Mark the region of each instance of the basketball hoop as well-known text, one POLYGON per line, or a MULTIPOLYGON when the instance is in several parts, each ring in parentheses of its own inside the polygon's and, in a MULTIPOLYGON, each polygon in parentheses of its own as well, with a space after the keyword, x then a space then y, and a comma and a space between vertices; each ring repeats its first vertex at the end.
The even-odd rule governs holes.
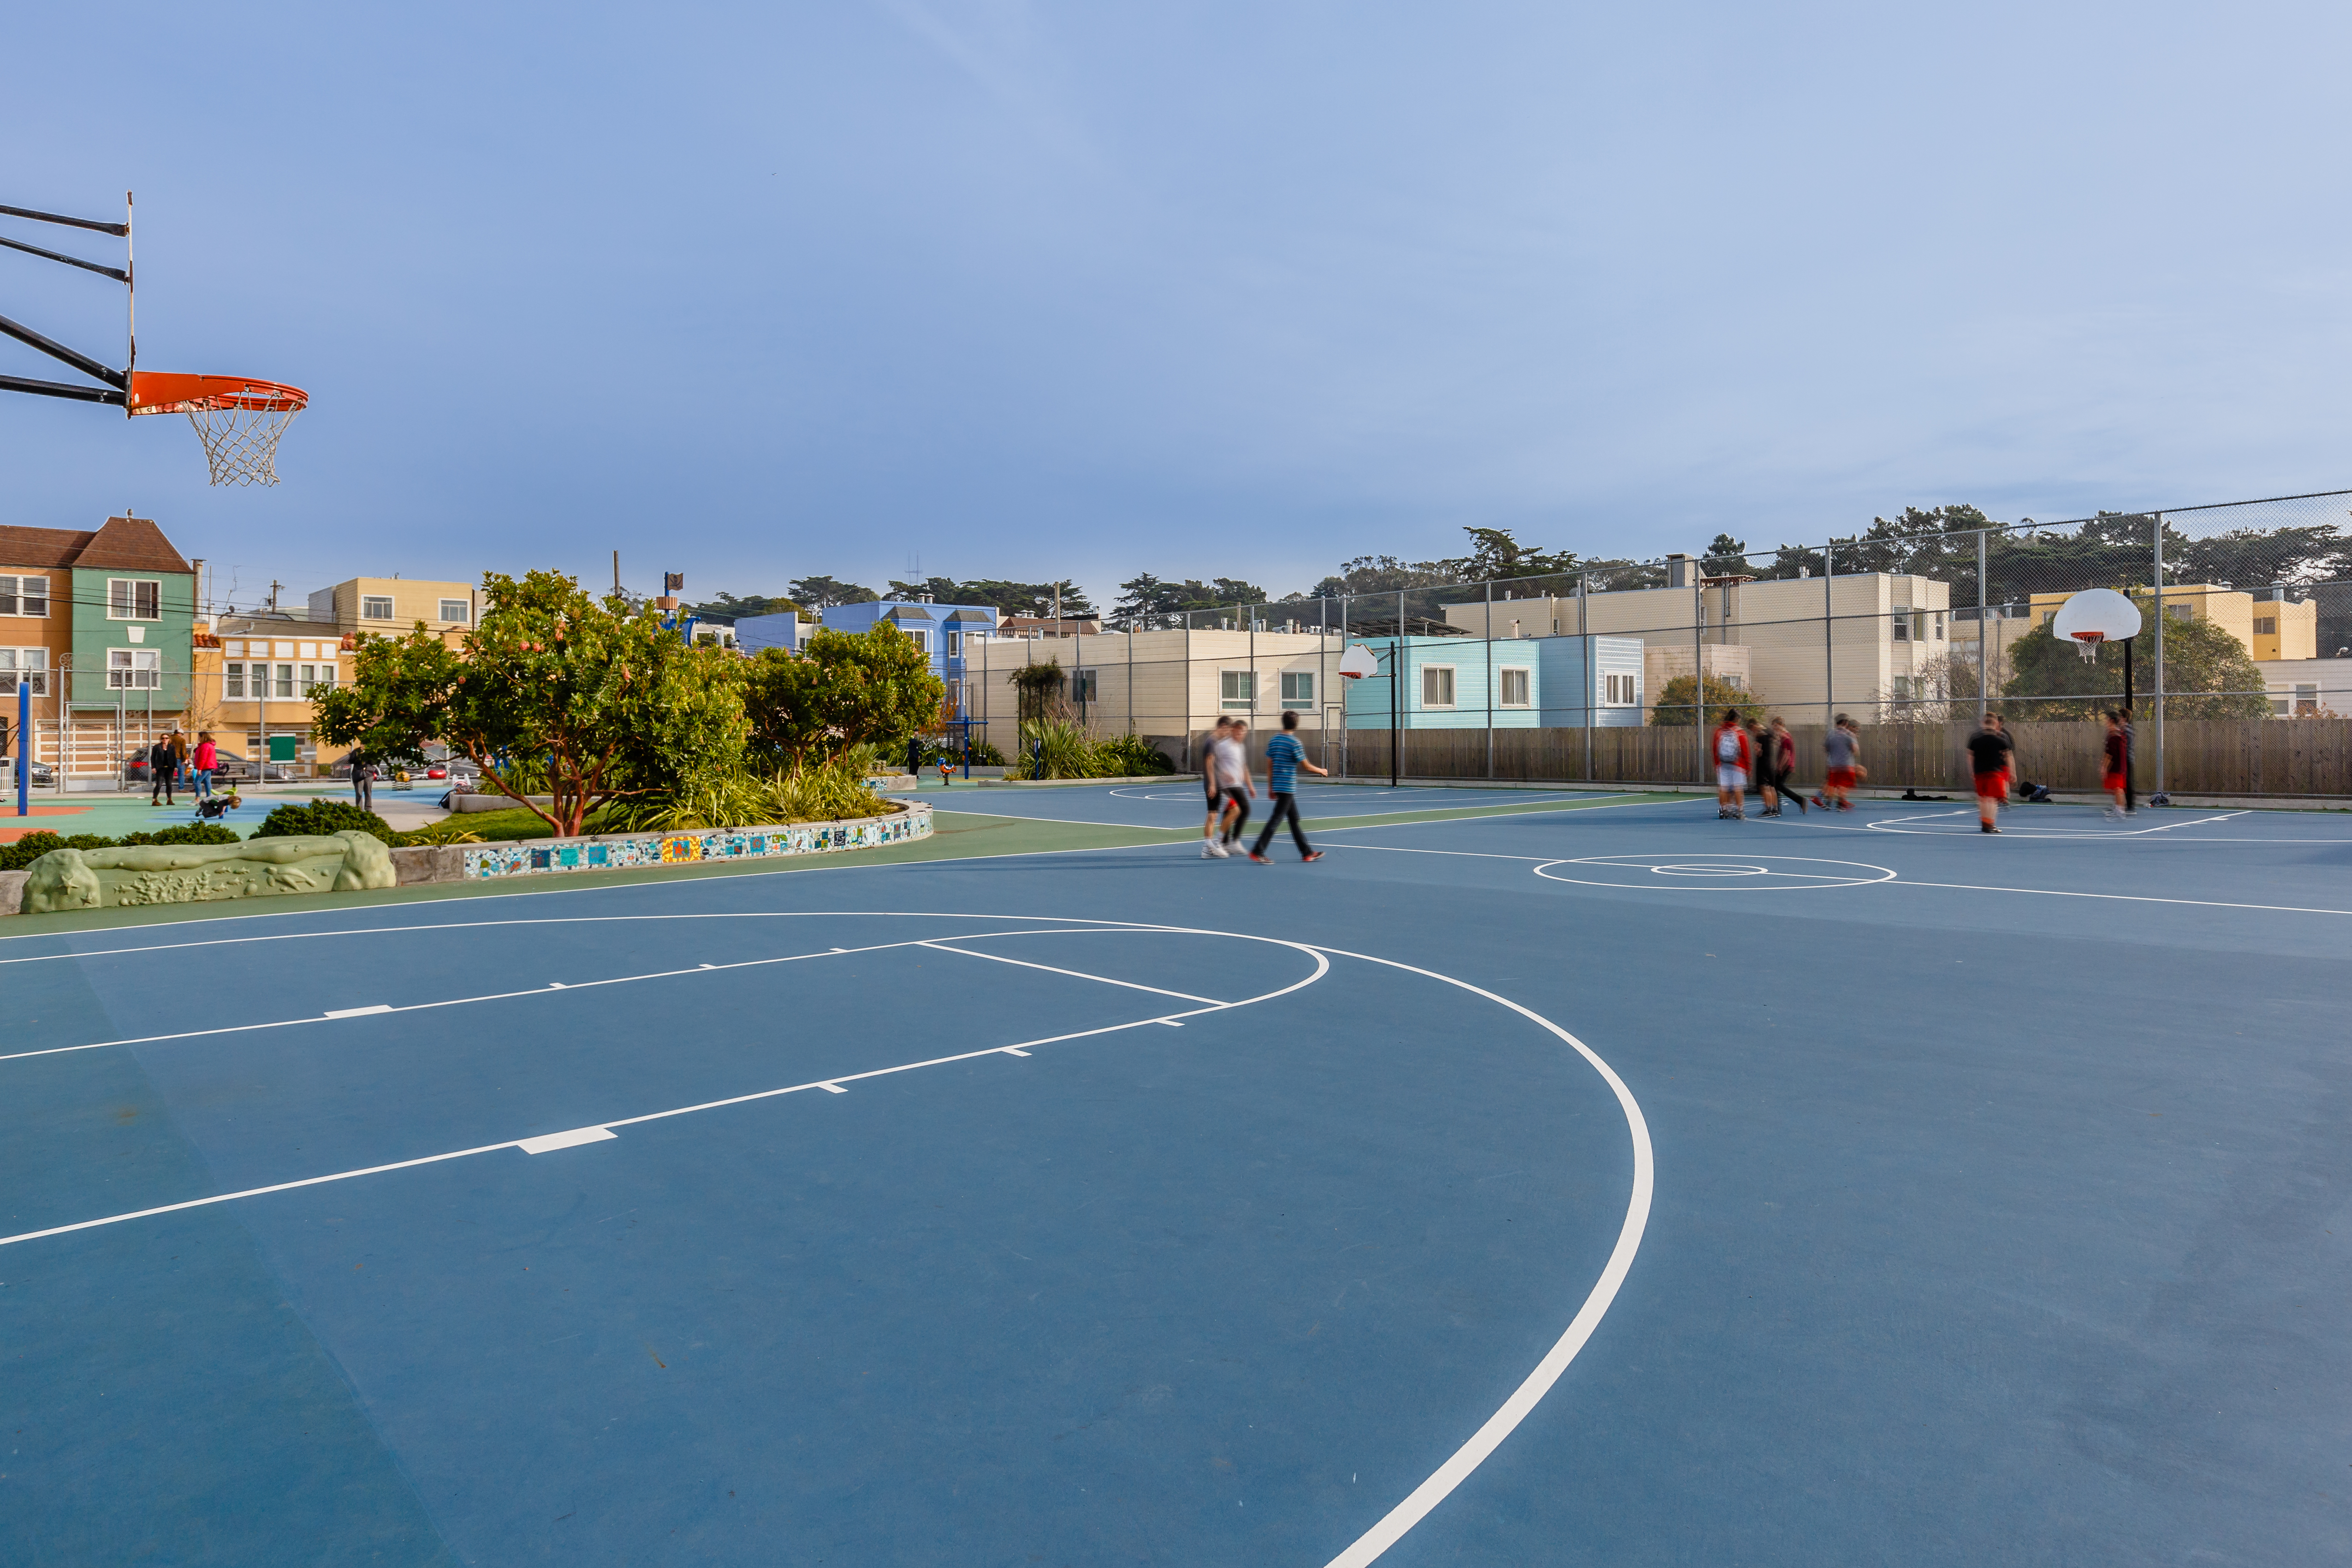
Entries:
POLYGON ((273 464, 278 443, 294 416, 307 407, 307 393, 289 385, 244 377, 133 372, 126 406, 130 416, 176 413, 187 414, 205 449, 213 484, 274 486, 279 481, 273 464))
POLYGON ((2096 663, 2102 644, 2108 640, 2127 641, 2139 632, 2142 624, 2139 611, 2125 595, 2110 589, 2088 589, 2070 596, 2054 616, 2052 624, 2053 636, 2074 640, 2085 662, 2096 663))
POLYGON ((1344 679, 1361 679, 1376 674, 1379 668, 1377 657, 1366 645, 1359 644, 1350 647, 1342 655, 1338 667, 1338 673, 1344 679))

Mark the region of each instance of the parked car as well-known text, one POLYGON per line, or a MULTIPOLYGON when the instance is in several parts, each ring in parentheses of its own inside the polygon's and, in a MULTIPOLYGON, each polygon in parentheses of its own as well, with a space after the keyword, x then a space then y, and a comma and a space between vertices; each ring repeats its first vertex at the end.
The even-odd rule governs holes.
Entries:
MULTIPOLYGON (((30 783, 37 787, 52 786, 55 782, 55 771, 51 764, 37 761, 30 763, 27 770, 30 783)), ((6 789, 13 790, 16 784, 15 759, 0 759, 0 779, 5 779, 6 789)))

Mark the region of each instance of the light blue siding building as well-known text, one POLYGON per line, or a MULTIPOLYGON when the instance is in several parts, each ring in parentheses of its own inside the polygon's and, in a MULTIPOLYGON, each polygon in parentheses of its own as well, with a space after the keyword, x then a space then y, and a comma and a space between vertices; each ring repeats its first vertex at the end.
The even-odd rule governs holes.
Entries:
POLYGON ((994 606, 946 605, 921 601, 884 600, 832 606, 823 612, 824 629, 860 633, 881 622, 890 622, 928 653, 933 672, 948 686, 948 706, 958 718, 968 718, 965 638, 991 637, 996 626, 999 614, 994 606))
POLYGON ((1641 725, 1643 645, 1639 638, 1558 637, 1498 639, 1417 637, 1358 639, 1379 658, 1380 673, 1345 682, 1347 723, 1349 729, 1387 730, 1392 723, 1391 670, 1400 657, 1404 667, 1392 721, 1407 730, 1617 726, 1641 725))

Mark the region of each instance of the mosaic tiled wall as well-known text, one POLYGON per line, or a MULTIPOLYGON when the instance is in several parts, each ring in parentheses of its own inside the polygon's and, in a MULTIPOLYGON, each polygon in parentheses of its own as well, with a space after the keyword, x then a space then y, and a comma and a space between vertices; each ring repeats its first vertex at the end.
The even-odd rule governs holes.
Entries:
POLYGON ((928 837, 933 828, 929 805, 919 805, 887 817, 765 828, 688 832, 466 847, 464 854, 465 876, 475 879, 815 854, 882 846, 928 837))

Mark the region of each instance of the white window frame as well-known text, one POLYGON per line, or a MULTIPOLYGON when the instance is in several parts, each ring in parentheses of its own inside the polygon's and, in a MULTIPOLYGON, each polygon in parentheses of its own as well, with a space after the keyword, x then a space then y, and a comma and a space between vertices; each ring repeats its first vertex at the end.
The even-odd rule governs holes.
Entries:
POLYGON ((159 579, 127 578, 109 578, 108 583, 108 619, 118 621, 155 621, 161 619, 161 584, 159 579), (152 613, 140 614, 139 605, 142 589, 147 591, 144 596, 152 600, 152 613))
POLYGON ((2187 601, 2173 601, 2166 603, 2166 611, 2172 618, 2181 621, 2192 621, 2195 617, 2194 605, 2187 601))
POLYGON ((241 659, 225 662, 223 669, 223 700, 244 700, 246 665, 241 659))
POLYGON ((1638 704, 1638 689, 1635 677, 1630 673, 1611 672, 1604 674, 1604 693, 1603 705, 1612 707, 1631 707, 1638 704))
POLYGON ((48 579, 45 576, 0 577, 0 616, 19 616, 26 618, 47 618, 49 609, 48 579))
POLYGON ((918 650, 927 655, 930 652, 929 629, 921 627, 903 627, 899 628, 914 644, 918 650))
POLYGON ((19 682, 30 685, 34 697, 45 697, 48 694, 47 656, 47 647, 0 647, 0 656, 5 656, 5 663, 0 663, 0 701, 13 701, 19 682))
POLYGON ((1249 712, 1255 711, 1255 671, 1247 669, 1220 670, 1220 710, 1249 712))
POLYGON ((291 663, 276 664, 270 686, 270 698, 277 700, 295 700, 295 666, 291 663))
POLYGON ((444 599, 439 600, 439 619, 446 623, 462 625, 470 625, 470 601, 466 599, 444 599), (457 613, 452 614, 453 609, 457 613))
POLYGON ((2278 635, 2278 616, 2274 615, 2266 617, 2258 616, 2252 620, 2252 635, 2259 637, 2278 635))
POLYGON ((299 700, 310 700, 314 691, 332 692, 336 688, 337 667, 333 661, 315 665, 308 663, 299 665, 298 678, 299 700))
POLYGON ((1283 671, 1279 678, 1280 699, 1286 708, 1311 706, 1316 702, 1316 673, 1312 671, 1283 671))
POLYGON ((1457 666, 1448 664, 1424 664, 1420 667, 1421 708, 1425 710, 1450 710, 1455 708, 1457 666))
POLYGON ((1531 706, 1533 685, 1531 667, 1505 666, 1498 669, 1497 706, 1507 708, 1526 708, 1531 706), (1510 694, 1514 677, 1517 677, 1519 694, 1515 700, 1510 694))
POLYGON ((961 643, 963 635, 961 631, 951 629, 945 632, 946 652, 949 658, 961 658, 962 651, 961 643))
POLYGON ((1892 700, 1895 703, 1907 705, 1913 700, 1913 679, 1907 676, 1894 676, 1892 679, 1892 700))
POLYGON ((394 596, 386 595, 361 595, 359 601, 359 618, 363 620, 390 621, 396 619, 394 596), (373 607, 382 605, 380 613, 373 607))
POLYGON ((1895 642, 1906 642, 1912 640, 1911 634, 1913 627, 1912 612, 1907 608, 1897 608, 1892 614, 1892 640, 1895 642))
POLYGON ((107 686, 110 689, 159 689, 161 683, 161 650, 131 647, 108 649, 107 686))

